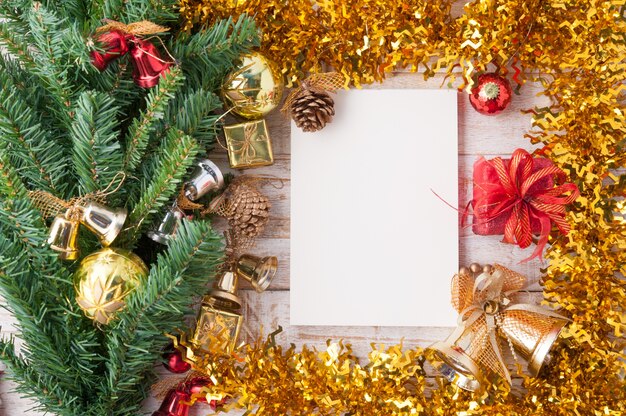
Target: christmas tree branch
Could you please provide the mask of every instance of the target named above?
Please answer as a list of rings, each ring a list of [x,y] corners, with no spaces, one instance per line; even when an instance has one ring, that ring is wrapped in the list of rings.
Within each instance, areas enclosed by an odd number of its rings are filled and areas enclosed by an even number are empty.
[[[155,175],[145,176],[142,185],[143,191],[138,201],[133,207],[127,223],[130,227],[128,241],[134,242],[138,234],[149,225],[151,215],[161,211],[162,207],[174,196],[187,170],[192,164],[200,149],[196,141],[179,130],[170,130],[156,156],[150,165],[150,170]]]
[[[111,183],[117,173],[122,170],[122,151],[117,136],[118,122],[117,118],[119,110],[112,98],[105,93],[85,92],[79,98],[75,110],[76,114],[72,128],[73,152],[73,160],[75,169],[82,194],[104,189]]]
[[[18,382],[18,391],[25,397],[34,399],[37,403],[36,408],[44,411],[53,412],[59,415],[74,415],[83,414],[76,397],[72,397],[47,374],[39,371],[25,361],[15,353],[15,346],[12,340],[0,339],[0,358],[8,367],[11,371],[14,380]]]
[[[188,84],[202,87],[207,90],[212,91],[219,87],[225,75],[232,69],[235,62],[242,54],[247,52],[252,48],[259,45],[259,36],[253,19],[242,14],[235,23],[231,18],[217,22],[214,26],[206,30],[191,35],[182,33],[176,41],[171,40],[169,46],[175,55],[182,61],[182,65]]]
[[[19,164],[18,166],[20,173],[28,182],[31,187],[54,193],[59,193],[65,171],[64,163],[59,163],[64,160],[63,149],[59,144],[51,140],[36,119],[34,119],[32,110],[26,106],[16,89],[9,81],[9,77],[3,73],[0,77],[0,82],[5,86],[0,92],[0,132],[4,141],[0,142],[0,147],[10,150]]]
[[[107,334],[107,342],[109,355],[107,381],[108,392],[102,395],[103,404],[114,404],[106,414],[117,415],[124,415],[137,410],[142,398],[139,391],[135,393],[136,397],[130,397],[122,404],[119,400],[120,392],[139,384],[146,384],[146,379],[150,374],[153,364],[159,357],[162,347],[166,340],[163,334],[172,332],[179,328],[185,314],[189,312],[192,298],[203,290],[221,260],[221,239],[211,228],[209,222],[197,221],[191,222],[183,221],[175,239],[168,246],[168,250],[159,256],[156,264],[151,270],[146,284],[139,287],[127,298],[126,309],[118,314],[118,319]]]
[[[37,65],[33,68],[33,72],[38,75],[44,86],[49,90],[56,105],[49,109],[59,117],[60,127],[70,128],[72,118],[71,107],[71,95],[72,87],[69,83],[67,76],[68,68],[62,67],[61,63],[67,61],[63,59],[65,50],[64,39],[64,30],[63,21],[55,16],[40,3],[36,3],[28,10],[27,14],[35,49],[33,57]]]
[[[172,123],[175,127],[197,140],[203,151],[209,151],[213,146],[217,132],[216,120],[219,119],[217,115],[213,114],[215,110],[221,107],[221,102],[216,95],[208,91],[200,89],[198,90],[179,94],[170,104],[167,109],[165,119],[168,123]]]
[[[15,168],[11,162],[5,148],[0,147],[0,195],[5,196],[10,204],[15,198],[28,198],[28,191],[24,185]]]
[[[174,95],[181,84],[183,79],[181,72],[179,68],[173,67],[170,72],[164,75],[155,89],[151,90],[146,99],[146,108],[141,113],[140,117],[135,118],[129,129],[128,133],[125,140],[126,144],[125,154],[123,162],[123,168],[128,174],[132,174],[143,158],[150,139],[150,135],[154,132],[157,125],[157,121],[163,118],[164,111],[169,101]]]
[[[26,68],[33,69],[37,66],[32,56],[27,47],[28,43],[24,42],[20,35],[15,32],[12,28],[12,24],[14,21],[9,18],[4,21],[0,21],[0,46],[6,48],[6,51],[12,55],[13,59],[17,59]],[[6,16],[3,11],[2,16]]]
[[[91,50],[106,51],[108,45],[99,45],[95,29],[104,17],[130,23],[145,19],[168,26],[177,20],[178,1],[118,0],[6,0],[0,2],[0,45],[4,46],[0,62],[0,232],[0,289],[6,308],[15,314],[24,344],[18,358],[10,340],[0,344],[0,352],[19,381],[19,390],[38,400],[41,409],[62,416],[130,415],[138,412],[149,387],[148,380],[165,338],[161,335],[178,327],[194,296],[200,293],[222,254],[221,240],[208,225],[199,221],[183,225],[177,238],[151,268],[149,280],[126,300],[126,310],[120,311],[109,327],[95,327],[76,302],[72,275],[79,263],[63,263],[47,243],[49,229],[29,197],[29,190],[47,190],[66,200],[105,187],[119,169],[128,174],[113,206],[129,207],[128,226],[116,240],[116,246],[132,249],[136,240],[175,195],[202,147],[213,144],[218,100],[207,86],[218,86],[238,55],[252,45],[257,36],[251,19],[223,23],[208,34],[193,37],[195,43],[188,48],[178,44],[191,38],[163,35],[176,48],[167,48],[181,64],[164,73],[157,88],[146,90],[135,85],[129,71],[130,57],[119,57],[100,73],[91,63]],[[84,255],[94,251],[97,238],[84,231],[77,242]],[[185,65],[198,77],[185,81]],[[182,58],[174,53],[173,49],[186,52]]]
[[[46,380],[45,389],[49,391],[59,388],[65,395],[80,396],[83,384],[77,382],[82,376],[83,369],[77,368],[70,342],[71,332],[58,330],[65,322],[64,300],[59,301],[59,296],[70,291],[72,287],[68,280],[65,285],[59,285],[59,280],[41,280],[39,276],[40,270],[30,264],[29,255],[23,251],[22,246],[0,235],[0,289],[7,308],[13,312],[18,320],[18,327],[26,346],[24,350],[27,358],[36,358],[28,364]],[[64,272],[63,268],[57,268],[57,273]]]

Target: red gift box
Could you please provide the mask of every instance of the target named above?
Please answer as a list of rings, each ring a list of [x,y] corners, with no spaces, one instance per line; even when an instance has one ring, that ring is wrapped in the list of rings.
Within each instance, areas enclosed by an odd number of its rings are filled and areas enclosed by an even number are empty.
[[[533,233],[539,235],[537,248],[529,259],[540,256],[547,241],[554,222],[563,234],[569,233],[569,225],[565,218],[566,213],[565,206],[575,200],[579,194],[578,188],[572,183],[565,183],[566,174],[546,158],[533,157],[523,149],[516,149],[511,159],[503,159],[499,157],[489,160],[481,158],[474,165],[473,182],[473,233],[480,235],[504,235],[503,242],[516,244],[523,248],[528,247],[532,242]]]
[[[473,180],[473,218],[472,229],[475,234],[480,235],[503,235],[506,222],[508,218],[507,212],[503,212],[491,219],[489,213],[491,208],[496,206],[511,197],[502,192],[502,187],[496,169],[491,162],[482,157],[474,163]],[[541,189],[552,188],[554,185],[554,180],[550,175],[539,180],[536,184],[531,187],[530,191]],[[551,160],[544,158],[535,158],[532,173],[536,172],[542,169],[553,165]],[[541,225],[539,219],[533,218],[531,221],[531,229],[533,234],[538,234],[541,230]],[[502,161],[505,167],[509,170],[511,159],[503,159]]]

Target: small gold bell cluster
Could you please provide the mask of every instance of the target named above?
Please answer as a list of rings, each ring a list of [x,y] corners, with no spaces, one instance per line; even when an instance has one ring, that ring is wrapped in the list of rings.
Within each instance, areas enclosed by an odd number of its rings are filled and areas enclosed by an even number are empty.
[[[552,361],[553,349],[562,330],[567,323],[567,319],[543,307],[516,301],[512,293],[524,289],[525,277],[500,266],[484,265],[473,263],[468,267],[461,267],[452,282],[452,303],[459,313],[461,320],[458,327],[446,340],[435,343],[429,347],[427,357],[438,371],[453,384],[462,389],[470,391],[479,391],[499,379],[510,378],[499,351],[501,345],[507,345],[516,360],[518,355],[526,362],[529,373],[535,377]],[[513,277],[508,280],[500,280],[485,293],[480,291],[480,284],[491,284],[495,273],[504,271]],[[494,323],[492,327],[488,325],[489,320]]]
[[[52,249],[59,253],[59,257],[63,260],[76,260],[79,256],[78,239],[80,223],[88,229],[97,235],[102,245],[106,247],[112,244],[122,230],[124,224],[127,216],[127,211],[123,208],[119,208],[113,209],[96,202],[86,201],[84,205],[78,205],[55,217],[50,228],[48,243]]]

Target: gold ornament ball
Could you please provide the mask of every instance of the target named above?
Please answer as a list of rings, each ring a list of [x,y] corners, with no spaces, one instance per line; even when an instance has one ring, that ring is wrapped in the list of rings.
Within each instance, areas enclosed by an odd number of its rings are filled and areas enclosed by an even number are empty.
[[[113,317],[115,313],[125,307],[125,297],[137,287],[146,281],[148,274],[148,268],[140,258],[130,251],[116,248],[104,248],[84,258],[74,274],[74,282],[77,303],[87,316],[102,324],[107,324]]]
[[[275,64],[259,53],[253,53],[241,57],[241,62],[235,70],[228,75],[221,89],[221,94],[226,107],[242,117],[249,119],[259,119],[265,116],[279,105],[282,97],[284,86],[281,74]]]

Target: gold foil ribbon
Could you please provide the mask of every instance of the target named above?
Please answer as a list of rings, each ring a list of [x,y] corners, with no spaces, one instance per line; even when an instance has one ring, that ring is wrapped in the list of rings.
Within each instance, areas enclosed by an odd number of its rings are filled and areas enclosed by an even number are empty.
[[[506,312],[522,311],[556,319],[567,320],[563,316],[539,306],[531,304],[514,302],[510,297],[526,287],[526,278],[522,275],[495,263],[490,272],[484,272],[473,280],[469,274],[461,273],[455,275],[452,284],[452,303],[455,309],[459,312],[458,325],[451,338],[456,339],[469,334],[473,351],[471,355],[475,358],[478,364],[489,369],[503,378],[510,384],[511,378],[506,366],[498,339],[498,332]],[[515,360],[516,355],[510,340],[506,339]]]
[[[329,72],[327,73],[315,73],[311,75],[301,83],[299,87],[295,88],[286,99],[281,110],[282,113],[286,115],[291,115],[291,104],[306,90],[308,90],[319,93],[326,92],[335,92],[346,85],[346,78],[341,73],[335,72]]]

